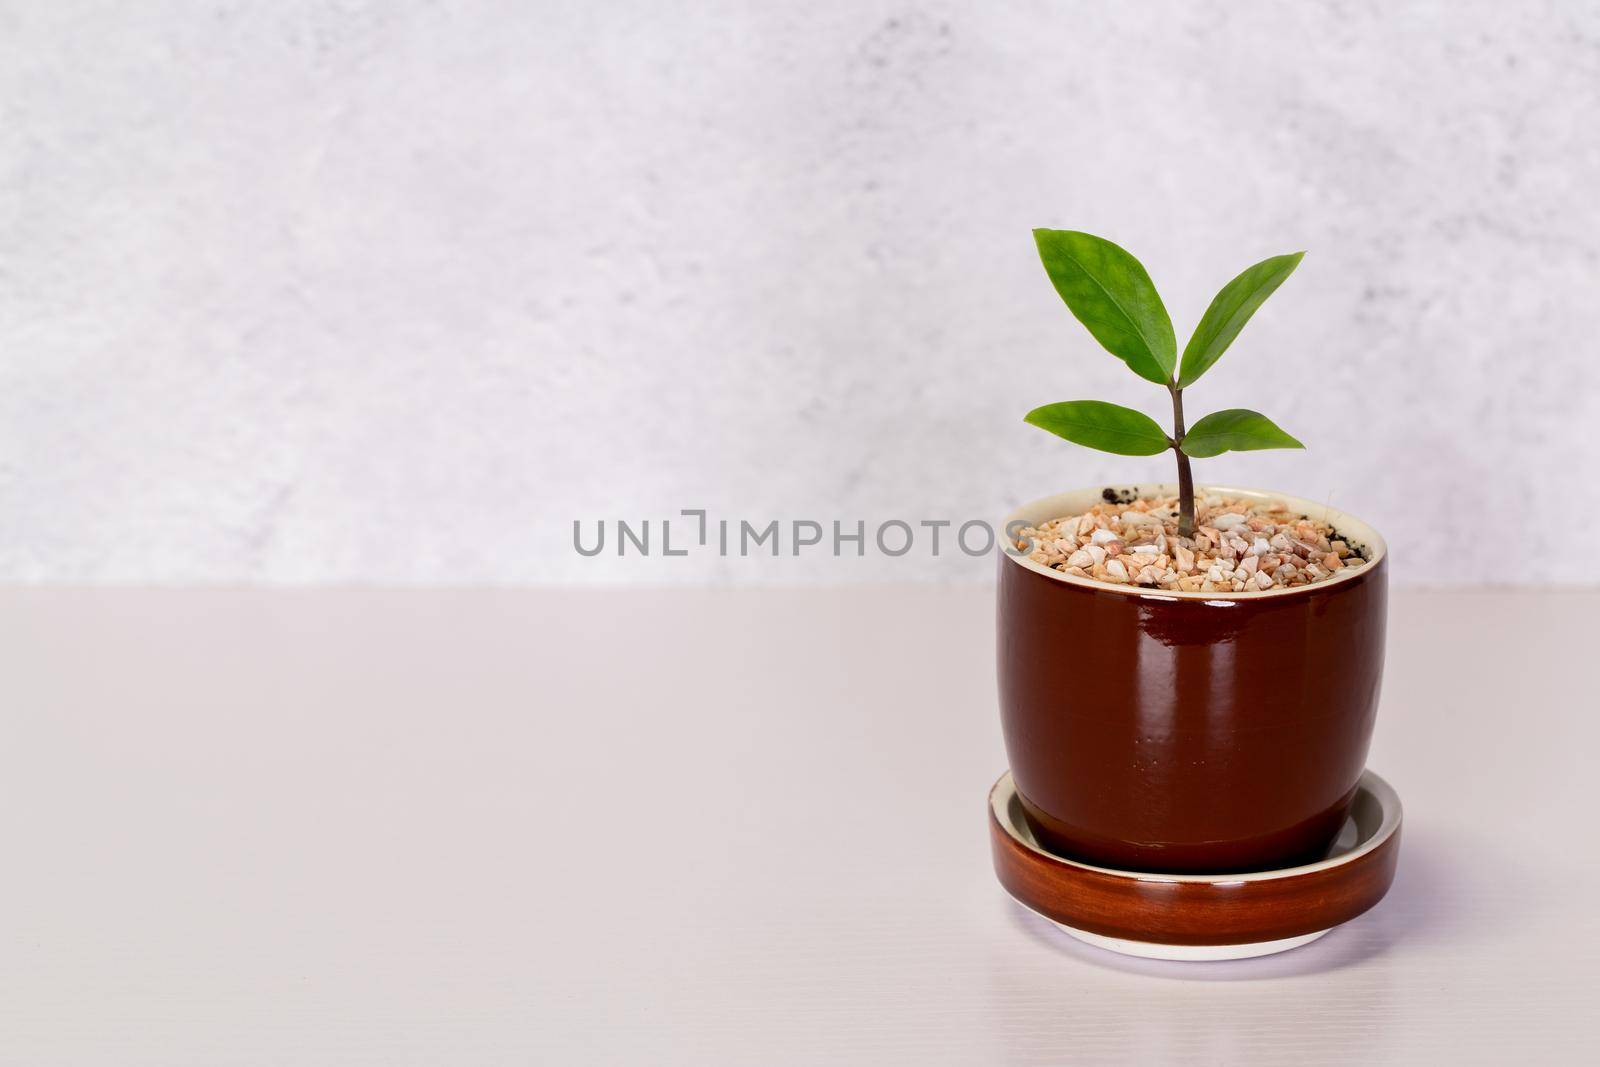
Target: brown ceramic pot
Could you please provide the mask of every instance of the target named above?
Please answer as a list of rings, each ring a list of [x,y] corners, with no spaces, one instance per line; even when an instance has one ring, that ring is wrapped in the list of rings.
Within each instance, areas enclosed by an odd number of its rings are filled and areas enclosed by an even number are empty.
[[[1386,616],[1386,547],[1377,532],[1360,520],[1311,501],[1253,490],[1210,488],[1202,492],[1277,501],[1333,524],[1370,562],[1314,585],[1254,593],[1185,593],[1106,585],[1048,569],[1016,553],[1002,553],[999,579],[998,676],[1006,748],[1022,807],[1041,843],[1071,858],[1119,869],[1195,873],[1261,870],[1314,861],[1325,853],[1342,825],[1364,768],[1379,697]],[[1106,490],[1088,489],[1047,498],[1020,509],[1007,522],[1034,523],[1087,510]],[[1117,487],[1110,492],[1153,496],[1176,493],[1173,486]]]

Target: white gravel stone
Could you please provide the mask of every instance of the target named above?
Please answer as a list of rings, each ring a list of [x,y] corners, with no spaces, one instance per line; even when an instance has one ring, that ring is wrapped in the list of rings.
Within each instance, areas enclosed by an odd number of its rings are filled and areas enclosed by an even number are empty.
[[[1030,558],[1043,565],[1097,581],[1194,592],[1258,592],[1273,588],[1289,588],[1330,580],[1364,564],[1361,547],[1339,539],[1330,525],[1294,514],[1281,504],[1208,494],[1198,505],[1195,536],[1179,539],[1176,497],[1125,504],[1097,504],[1081,515],[1067,516],[1022,530],[1018,547],[1034,544]]]

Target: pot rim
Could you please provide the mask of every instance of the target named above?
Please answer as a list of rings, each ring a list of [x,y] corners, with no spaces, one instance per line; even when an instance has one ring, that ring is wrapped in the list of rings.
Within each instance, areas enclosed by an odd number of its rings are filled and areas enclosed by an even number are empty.
[[[1244,600],[1254,601],[1328,591],[1373,572],[1387,556],[1386,542],[1374,527],[1355,516],[1322,503],[1274,491],[1217,485],[1196,485],[1195,494],[1214,493],[1265,501],[1277,501],[1311,518],[1326,521],[1367,549],[1367,563],[1359,568],[1343,569],[1331,578],[1306,585],[1247,591],[1185,591],[1117,584],[1071,575],[1045,566],[1018,552],[1008,532],[1014,522],[1021,521],[1031,524],[1074,513],[1073,508],[1083,510],[1099,500],[1105,489],[1130,492],[1140,498],[1177,494],[1176,483],[1145,483],[1081,488],[1034,500],[1010,512],[1002,527],[1002,551],[1012,562],[1056,581],[1088,589],[1158,601],[1190,600],[1230,602]],[[1085,498],[1088,493],[1094,495],[1089,504],[1069,504],[1065,501]]]

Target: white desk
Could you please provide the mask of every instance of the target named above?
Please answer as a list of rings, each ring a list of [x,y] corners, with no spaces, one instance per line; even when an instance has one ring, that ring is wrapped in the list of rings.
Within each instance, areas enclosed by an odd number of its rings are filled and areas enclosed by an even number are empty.
[[[9,590],[0,595],[0,829],[0,1059],[8,1064],[565,1063],[1464,1063],[1594,1062],[1593,1012],[1600,997],[1596,632],[1600,594],[1397,594],[1393,607],[1388,673],[1372,763],[1404,796],[1406,827],[1398,883],[1378,909],[1311,946],[1279,957],[1219,965],[1131,961],[1079,945],[1009,902],[990,875],[983,799],[1004,764],[994,701],[991,592],[978,588],[899,588],[834,591],[341,592]]]

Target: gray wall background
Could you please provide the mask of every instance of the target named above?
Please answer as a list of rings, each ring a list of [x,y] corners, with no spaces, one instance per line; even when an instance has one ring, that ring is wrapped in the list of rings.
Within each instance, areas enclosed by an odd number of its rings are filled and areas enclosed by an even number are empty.
[[[1309,444],[1308,452],[1224,456],[1201,464],[1201,478],[1330,498],[1388,533],[1400,583],[1594,583],[1600,503],[1594,423],[1600,415],[1600,8],[1588,3],[1388,3],[124,4],[52,1],[0,5],[0,580],[79,582],[296,582],[879,581],[986,577],[992,564],[957,556],[583,559],[572,550],[572,519],[657,518],[694,506],[734,520],[996,517],[1020,501],[1077,485],[1168,477],[1169,460],[1102,457],[1055,440],[1019,421],[1037,403],[1092,396],[1163,413],[1164,396],[1097,349],[1052,293],[1031,248],[1031,226],[1087,228],[1125,244],[1151,267],[1183,339],[1218,286],[1256,258],[1305,247],[1307,260],[1191,395],[1191,408],[1259,407]]]

